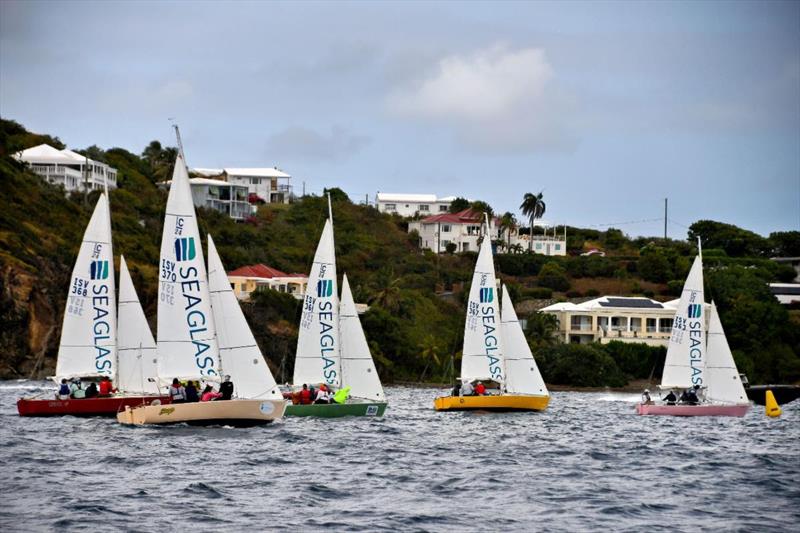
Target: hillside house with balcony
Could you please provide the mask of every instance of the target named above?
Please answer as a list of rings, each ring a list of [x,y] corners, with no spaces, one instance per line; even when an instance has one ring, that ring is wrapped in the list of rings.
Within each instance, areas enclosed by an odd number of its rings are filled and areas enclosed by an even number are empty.
[[[563,342],[586,344],[593,342],[607,343],[611,341],[637,342],[655,346],[667,346],[671,335],[673,321],[679,300],[662,303],[648,298],[605,296],[578,304],[567,302],[557,303],[544,308],[538,312],[553,314],[558,320],[558,336]]]
[[[248,201],[248,192],[245,186],[232,184],[225,181],[207,178],[189,178],[191,189],[194,206],[216,210],[238,221],[242,221],[254,213],[255,209]],[[160,187],[168,189],[172,180],[158,184]]]
[[[403,217],[412,217],[418,214],[422,216],[442,214],[448,212],[451,202],[456,198],[452,196],[440,198],[432,194],[405,194],[383,193],[379,192],[376,196],[376,206],[379,212],[393,214],[397,214]]]
[[[207,168],[193,168],[192,172],[203,177],[221,180],[237,185],[246,186],[248,191],[248,200],[252,203],[288,203],[292,195],[291,176],[276,168],[225,168],[221,169]]]
[[[117,170],[104,163],[95,161],[68,149],[59,150],[45,143],[14,154],[14,158],[27,164],[32,171],[42,177],[50,183],[63,186],[66,192],[104,189],[107,184],[109,190],[117,188]]]

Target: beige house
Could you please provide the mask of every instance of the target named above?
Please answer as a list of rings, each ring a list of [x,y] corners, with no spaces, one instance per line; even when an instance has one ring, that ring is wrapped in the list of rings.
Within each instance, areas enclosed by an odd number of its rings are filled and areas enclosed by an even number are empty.
[[[248,300],[253,292],[261,288],[266,288],[290,294],[301,300],[305,294],[309,278],[304,274],[288,274],[263,264],[258,264],[241,267],[228,273],[228,279],[237,298],[241,300]]]
[[[578,304],[564,302],[551,305],[539,311],[554,315],[558,320],[558,335],[563,342],[584,344],[595,342],[607,343],[613,340],[628,342],[639,342],[654,346],[667,346],[671,333],[674,316],[678,305],[678,300],[662,303],[645,297],[627,297],[606,296]]]

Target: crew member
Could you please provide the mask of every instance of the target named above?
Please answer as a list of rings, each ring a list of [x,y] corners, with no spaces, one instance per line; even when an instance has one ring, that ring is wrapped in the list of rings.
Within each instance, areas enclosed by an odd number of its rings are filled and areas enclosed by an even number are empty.
[[[221,395],[221,400],[231,400],[233,395],[234,390],[234,386],[231,380],[231,375],[226,375],[223,382],[220,385],[219,391]]]
[[[85,391],[86,390],[82,389],[80,378],[73,379],[70,388],[70,393],[72,398],[77,399],[81,399],[85,398]]]
[[[177,378],[174,378],[172,384],[169,388],[169,395],[171,399],[171,403],[185,403],[186,399],[186,391],[184,386],[180,382]]]
[[[99,396],[110,396],[117,390],[113,386],[112,382],[108,376],[103,376],[100,382],[99,389]]]
[[[185,388],[185,399],[186,403],[194,403],[200,401],[199,395],[198,388],[193,380],[189,380]]]
[[[474,389],[472,383],[468,380],[464,380],[461,387],[460,394],[462,396],[469,396],[474,395]]]
[[[206,402],[215,400],[222,397],[222,395],[214,390],[211,384],[207,384],[202,393],[201,398],[201,402]]]
[[[64,400],[69,399],[71,394],[70,387],[65,378],[62,378],[60,386],[57,395],[57,399]]]
[[[478,381],[474,389],[475,394],[478,395],[485,395],[486,391],[486,388],[482,381]]]
[[[675,405],[677,400],[677,398],[674,392],[675,391],[670,390],[669,393],[664,399],[667,405]]]
[[[308,387],[307,384],[303,384],[302,389],[300,392],[299,404],[312,404],[312,399],[311,392]]]
[[[642,394],[642,403],[648,405],[649,405],[653,404],[653,402],[650,395],[649,389],[645,389],[643,393]]]

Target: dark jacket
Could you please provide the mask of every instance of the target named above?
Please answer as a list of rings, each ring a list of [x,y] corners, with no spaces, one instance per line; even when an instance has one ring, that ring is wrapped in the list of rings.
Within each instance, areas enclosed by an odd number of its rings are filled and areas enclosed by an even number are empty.
[[[220,384],[219,392],[223,395],[219,400],[229,400],[232,398],[234,390],[234,386],[232,382],[226,381]]]
[[[198,392],[195,386],[190,382],[185,388],[186,398],[186,402],[199,402],[199,397]]]

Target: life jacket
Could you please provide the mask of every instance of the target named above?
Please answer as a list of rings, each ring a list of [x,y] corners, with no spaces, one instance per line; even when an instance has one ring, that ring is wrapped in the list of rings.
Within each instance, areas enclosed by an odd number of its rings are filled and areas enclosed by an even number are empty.
[[[334,394],[333,399],[334,402],[340,404],[344,404],[349,396],[351,388],[352,387],[348,386],[341,389]]]
[[[61,384],[59,388],[59,395],[70,395],[70,388],[68,384]]]
[[[300,403],[305,404],[311,403],[311,391],[307,389],[304,389],[300,391]]]
[[[176,387],[177,386],[170,386],[169,391],[170,396],[173,401],[178,400],[185,400],[184,388],[180,386]]]
[[[111,381],[110,380],[106,381],[105,380],[100,382],[99,389],[99,394],[104,395],[109,395],[112,393],[113,389],[113,385]]]

